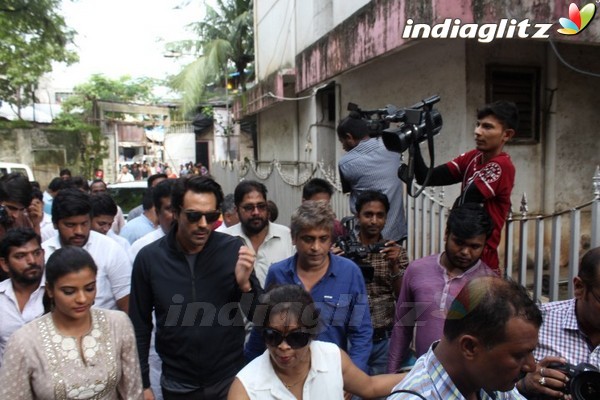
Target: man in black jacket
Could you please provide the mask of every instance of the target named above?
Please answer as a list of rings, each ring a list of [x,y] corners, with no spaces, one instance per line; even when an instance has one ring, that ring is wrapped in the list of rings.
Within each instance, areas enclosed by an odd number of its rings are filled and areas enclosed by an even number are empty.
[[[135,259],[132,280],[130,314],[135,330],[142,371],[145,399],[154,398],[150,385],[148,362],[153,309],[156,314],[156,349],[163,362],[161,382],[164,399],[225,399],[231,382],[244,363],[243,350],[245,331],[240,308],[250,319],[259,294],[263,292],[253,271],[255,254],[236,237],[212,231],[212,225],[219,217],[223,195],[220,185],[210,178],[199,176],[179,179],[172,189],[172,206],[176,222],[167,236],[143,248]]]

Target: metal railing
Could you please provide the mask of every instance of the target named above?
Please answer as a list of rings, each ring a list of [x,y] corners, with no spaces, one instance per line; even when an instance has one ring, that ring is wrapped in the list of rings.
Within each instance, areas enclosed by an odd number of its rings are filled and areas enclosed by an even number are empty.
[[[593,200],[574,207],[547,215],[529,215],[526,194],[522,197],[519,215],[510,214],[506,221],[505,234],[505,250],[506,266],[505,275],[514,278],[521,284],[531,288],[535,300],[542,299],[545,295],[551,301],[574,297],[573,279],[578,272],[580,258],[587,249],[600,246],[600,167],[597,167],[593,180],[594,196]],[[582,215],[586,216],[589,212],[589,241],[586,233],[587,229],[582,228]],[[512,255],[515,254],[515,243],[517,247],[517,264],[515,269]],[[561,255],[566,245],[567,260],[565,266]],[[528,263],[533,252],[533,267],[530,273]],[[533,225],[533,237],[531,242],[529,236],[531,232],[531,225]],[[546,236],[545,229],[550,226],[550,233]],[[563,234],[563,227],[568,227],[568,232]],[[545,256],[545,249],[549,249],[549,256]],[[587,238],[582,244],[582,237]]]
[[[405,246],[410,260],[414,260],[420,258],[443,251],[444,245],[444,236],[447,218],[450,208],[443,203],[446,191],[442,188],[427,188],[416,198],[409,196],[405,193],[405,205],[407,216],[407,229],[409,235]],[[413,194],[419,189],[418,185],[413,184],[415,188]]]

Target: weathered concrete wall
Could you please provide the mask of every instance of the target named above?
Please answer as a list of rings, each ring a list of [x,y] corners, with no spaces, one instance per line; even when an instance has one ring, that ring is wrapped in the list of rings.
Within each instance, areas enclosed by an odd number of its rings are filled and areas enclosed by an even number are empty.
[[[290,161],[298,159],[298,122],[295,102],[290,101],[281,103],[259,114],[258,119],[258,150],[259,160],[273,160]]]
[[[555,208],[561,210],[591,198],[593,193],[592,180],[596,166],[600,164],[600,114],[597,107],[600,90],[600,79],[576,72],[559,63],[558,69],[557,90],[555,94],[557,110],[556,149],[556,169],[551,172],[555,178]],[[598,67],[600,63],[600,49],[596,46],[558,46],[559,51],[562,57],[581,70],[598,72]]]
[[[58,175],[60,168],[68,167],[72,169],[73,173],[77,173],[78,169],[80,153],[80,133],[50,130],[43,127],[17,129],[0,128],[0,160],[7,162],[14,162],[28,164],[32,169],[36,180],[44,187],[49,183],[51,179]]]

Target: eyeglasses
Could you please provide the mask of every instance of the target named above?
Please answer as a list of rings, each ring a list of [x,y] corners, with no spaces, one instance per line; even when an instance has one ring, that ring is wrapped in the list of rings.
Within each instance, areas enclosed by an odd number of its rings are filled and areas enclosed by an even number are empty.
[[[258,209],[258,211],[262,212],[266,211],[268,207],[267,203],[260,203],[256,204],[247,204],[239,207],[242,209],[246,212],[249,213],[253,211],[254,209]]]
[[[5,204],[0,204],[4,207],[9,211],[14,213],[15,212],[23,212],[27,210],[27,207],[17,207],[9,204],[3,203]]]
[[[200,221],[203,216],[205,219],[207,224],[211,224],[217,221],[220,215],[219,211],[202,212],[198,211],[184,211],[185,216],[186,214],[187,220],[191,223],[196,223]]]
[[[305,346],[309,343],[311,337],[311,333],[300,331],[294,331],[285,335],[278,331],[271,328],[267,328],[263,330],[262,335],[266,345],[274,347],[279,345],[285,340],[288,345],[293,349],[297,349],[301,348]]]

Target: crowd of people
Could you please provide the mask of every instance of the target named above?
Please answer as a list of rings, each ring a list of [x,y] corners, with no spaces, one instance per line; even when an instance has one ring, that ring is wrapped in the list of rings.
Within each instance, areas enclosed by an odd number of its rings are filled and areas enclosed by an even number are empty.
[[[429,174],[436,185],[462,181],[463,189],[448,217],[443,252],[410,261],[403,244],[407,236],[401,192],[389,190],[390,177],[360,166],[381,164],[386,150],[370,139],[360,121],[352,115],[340,123],[337,135],[348,153],[340,162],[340,174],[351,199],[354,224],[342,225],[329,204],[334,191],[330,182],[315,177],[304,184],[301,202],[288,224],[274,222],[277,216],[264,183],[244,179],[227,195],[210,175],[195,172],[193,164],[180,167],[179,176],[166,170],[147,175],[148,186],[141,203],[125,220],[102,179],[84,180],[64,171],[43,192],[21,175],[13,174],[0,178],[0,398],[13,399],[361,399],[383,398],[400,399],[512,399],[563,396],[569,378],[557,365],[588,363],[600,369],[600,248],[591,249],[581,260],[573,299],[539,305],[532,301],[525,288],[501,276],[496,248],[507,192],[514,179],[514,168],[502,147],[517,129],[514,105],[502,101],[479,109],[475,131],[476,149],[428,173],[421,158],[416,179]]]
[[[136,162],[122,164],[116,179],[115,183],[121,183],[146,180],[151,176],[158,174],[164,174],[171,178],[175,178],[190,175],[200,175],[205,176],[209,174],[208,168],[199,162],[195,164],[191,161],[185,164],[180,164],[178,169],[172,167],[167,163],[153,161],[150,163],[143,161],[142,163]],[[96,170],[95,177],[103,179],[103,170]]]

